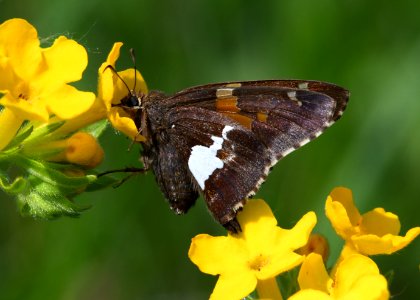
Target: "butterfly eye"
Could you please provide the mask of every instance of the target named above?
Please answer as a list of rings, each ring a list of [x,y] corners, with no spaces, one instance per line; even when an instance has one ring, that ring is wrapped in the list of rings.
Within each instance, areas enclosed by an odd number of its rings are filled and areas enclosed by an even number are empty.
[[[136,95],[133,94],[129,95],[121,100],[121,105],[127,107],[131,108],[135,108],[140,106],[140,102],[138,97]]]

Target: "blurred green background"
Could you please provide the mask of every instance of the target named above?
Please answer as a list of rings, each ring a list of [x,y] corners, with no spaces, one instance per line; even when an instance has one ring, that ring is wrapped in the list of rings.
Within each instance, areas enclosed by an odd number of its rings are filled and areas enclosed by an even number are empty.
[[[330,265],[338,254],[342,243],[332,230],[322,211],[326,197],[333,187],[340,185],[352,188],[358,208],[363,212],[379,206],[400,216],[403,234],[409,228],[419,225],[420,171],[420,2],[412,0],[398,2],[353,0],[236,1],[209,0],[203,1],[98,1],[2,0],[0,4],[0,22],[13,17],[24,17],[37,28],[40,36],[46,38],[64,34],[75,39],[85,46],[89,53],[89,66],[79,87],[96,91],[97,69],[115,41],[123,41],[125,45],[118,67],[124,69],[133,66],[127,50],[131,47],[136,49],[139,68],[151,89],[158,89],[171,93],[190,86],[218,81],[293,78],[322,80],[336,83],[349,89],[352,93],[349,106],[343,118],[318,139],[279,162],[258,195],[268,201],[282,226],[289,229],[306,211],[315,210],[319,220],[316,230],[327,235],[331,243]],[[210,293],[217,278],[200,273],[187,257],[190,239],[198,233],[224,234],[224,230],[214,222],[207,212],[202,200],[185,216],[176,216],[169,209],[151,174],[136,177],[117,189],[110,189],[77,197],[79,202],[92,204],[93,208],[77,219],[64,218],[48,222],[19,217],[13,200],[0,193],[0,299],[205,299]],[[384,274],[393,270],[395,275],[390,288],[395,299],[415,299],[420,293],[419,259],[420,244],[417,240],[407,248],[391,256],[373,257]],[[110,128],[100,139],[106,151],[106,159],[100,170],[138,165],[138,149],[127,152],[130,142]]]

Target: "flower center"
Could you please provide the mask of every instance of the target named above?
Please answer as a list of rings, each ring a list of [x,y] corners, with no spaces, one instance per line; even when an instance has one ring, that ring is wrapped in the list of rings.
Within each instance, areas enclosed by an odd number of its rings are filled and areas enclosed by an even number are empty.
[[[252,270],[257,271],[259,271],[264,267],[269,264],[269,258],[261,254],[260,254],[253,259],[254,260],[249,261],[249,266]]]
[[[19,101],[20,100],[28,101],[30,97],[29,98],[30,93],[29,86],[24,82],[20,82],[16,87],[14,93],[15,98]]]
[[[18,97],[19,99],[28,100],[28,98],[25,94],[21,93],[18,95]]]

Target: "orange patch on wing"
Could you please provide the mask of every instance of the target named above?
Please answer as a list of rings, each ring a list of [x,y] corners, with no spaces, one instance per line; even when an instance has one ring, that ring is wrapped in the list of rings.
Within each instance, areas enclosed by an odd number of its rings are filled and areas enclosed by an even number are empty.
[[[251,129],[251,125],[253,121],[253,119],[249,117],[239,114],[232,112],[223,112],[221,113],[239,123],[243,126],[249,129]]]
[[[257,115],[257,120],[261,122],[265,122],[264,123],[267,121],[268,115],[265,113],[258,112]]]
[[[216,109],[217,111],[228,112],[239,112],[240,110],[237,106],[237,97],[231,97],[227,98],[221,98],[216,100]]]

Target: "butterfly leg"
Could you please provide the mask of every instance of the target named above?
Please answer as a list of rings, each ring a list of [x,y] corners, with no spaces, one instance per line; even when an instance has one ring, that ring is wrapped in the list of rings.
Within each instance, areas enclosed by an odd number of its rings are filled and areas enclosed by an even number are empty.
[[[135,175],[140,174],[144,174],[148,170],[144,168],[129,167],[125,167],[127,168],[112,170],[101,173],[97,175],[98,178],[103,176],[106,175],[114,173],[131,173],[120,180],[120,181],[113,186],[115,188],[117,188],[123,184]]]
[[[99,177],[110,174],[115,173],[139,173],[143,174],[148,171],[147,170],[146,168],[128,167],[125,168],[112,170],[111,170],[101,173],[100,173],[96,176]]]

